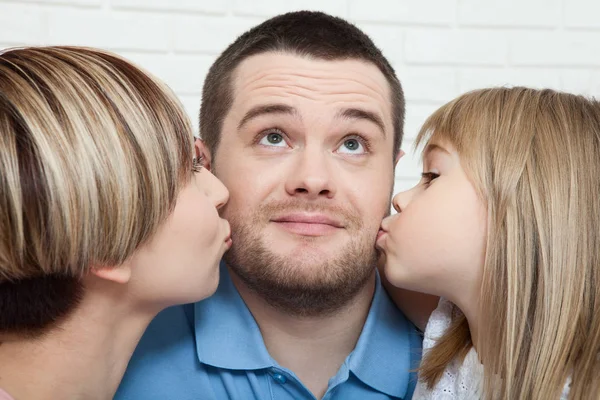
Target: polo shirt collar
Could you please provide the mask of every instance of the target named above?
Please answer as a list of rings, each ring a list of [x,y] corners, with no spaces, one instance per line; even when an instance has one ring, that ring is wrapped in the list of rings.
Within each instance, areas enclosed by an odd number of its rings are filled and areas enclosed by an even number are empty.
[[[377,272],[375,291],[371,307],[361,334],[354,350],[348,358],[348,367],[363,383],[379,391],[391,396],[403,398],[406,396],[410,381],[409,371],[415,368],[414,361],[419,359],[420,349],[412,348],[419,340],[411,340],[411,335],[418,335],[413,325],[407,321],[403,315],[391,301],[380,282],[379,272]]]
[[[235,370],[253,370],[271,367],[277,365],[267,351],[258,326],[252,315],[235,287],[231,279],[225,263],[221,261],[220,270],[220,281],[216,294],[194,305],[194,319],[197,355],[200,362],[214,367]]]
[[[278,365],[269,354],[257,324],[231,280],[228,269],[222,261],[220,268],[220,285],[213,296],[194,305],[194,319],[197,355],[200,362],[214,367],[235,370],[254,370],[274,367]],[[374,296],[364,327],[354,350],[347,358],[348,369],[365,384],[387,395],[401,398],[405,397],[409,386],[409,371],[415,367],[411,362],[410,352],[417,352],[421,349],[412,349],[409,335],[416,333],[413,327],[391,301],[381,285],[379,274],[377,272]]]

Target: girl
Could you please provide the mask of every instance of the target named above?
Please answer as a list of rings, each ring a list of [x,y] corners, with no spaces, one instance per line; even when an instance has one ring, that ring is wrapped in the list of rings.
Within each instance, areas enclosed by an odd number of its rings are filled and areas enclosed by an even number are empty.
[[[228,223],[218,216],[217,209],[229,199],[227,189],[201,165],[193,141],[191,126],[176,98],[166,86],[114,54],[86,48],[50,47],[10,50],[0,55],[0,382],[0,399],[112,399],[134,348],[149,322],[159,311],[174,304],[194,302],[212,294],[218,285],[218,261],[231,244]]]
[[[431,316],[425,332],[424,350],[415,399],[458,399],[473,398],[518,399],[598,398],[600,394],[600,163],[600,103],[583,97],[547,90],[520,88],[496,88],[470,92],[443,106],[426,121],[417,139],[417,145],[424,144],[422,180],[415,188],[395,196],[393,202],[398,213],[382,221],[383,233],[376,244],[386,255],[385,272],[390,283],[403,288],[441,296],[439,306]]]

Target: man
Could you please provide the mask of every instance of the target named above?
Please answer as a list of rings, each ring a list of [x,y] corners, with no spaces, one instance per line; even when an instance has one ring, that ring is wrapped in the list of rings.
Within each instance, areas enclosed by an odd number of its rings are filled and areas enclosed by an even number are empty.
[[[400,157],[404,111],[402,88],[388,62],[365,34],[345,21],[319,12],[296,12],[275,17],[242,34],[216,61],[206,77],[201,108],[201,132],[206,163],[230,190],[230,200],[222,215],[231,222],[233,246],[223,261],[219,291],[202,303],[169,309],[157,317],[139,343],[116,399],[410,399],[416,379],[409,371],[417,366],[421,342],[413,327],[393,305],[382,288],[375,270],[377,255],[374,245],[382,219],[389,211],[395,164]]]

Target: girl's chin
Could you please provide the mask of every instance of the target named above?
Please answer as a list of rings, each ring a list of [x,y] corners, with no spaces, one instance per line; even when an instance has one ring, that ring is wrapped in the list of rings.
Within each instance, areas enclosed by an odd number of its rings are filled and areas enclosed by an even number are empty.
[[[395,286],[404,288],[410,283],[402,267],[397,263],[393,257],[386,257],[386,260],[383,269],[386,278],[391,284]]]

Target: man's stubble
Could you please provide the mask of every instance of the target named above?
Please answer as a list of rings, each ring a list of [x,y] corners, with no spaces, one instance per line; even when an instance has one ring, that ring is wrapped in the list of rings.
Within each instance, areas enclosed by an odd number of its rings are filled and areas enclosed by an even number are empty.
[[[326,208],[306,202],[293,200],[289,202],[264,204],[252,215],[227,215],[232,231],[233,247],[223,256],[226,263],[248,288],[256,293],[272,306],[290,315],[303,316],[321,316],[330,314],[338,310],[350,302],[368,282],[373,273],[377,261],[378,253],[374,246],[375,235],[365,229],[361,220],[355,217],[347,210]],[[318,242],[324,238],[297,237],[299,250],[286,256],[275,253],[266,241],[262,231],[269,223],[269,216],[284,211],[317,211],[326,212],[330,215],[334,213],[345,222],[348,240],[335,254],[327,257],[317,250]]]

